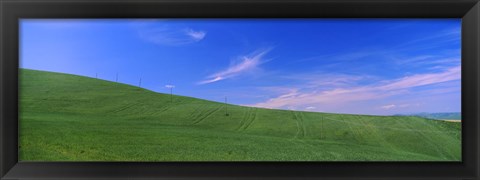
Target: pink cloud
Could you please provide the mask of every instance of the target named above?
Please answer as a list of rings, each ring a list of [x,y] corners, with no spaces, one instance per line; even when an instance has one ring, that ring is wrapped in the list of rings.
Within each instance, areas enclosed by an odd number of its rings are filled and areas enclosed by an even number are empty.
[[[392,104],[387,105],[381,106],[382,109],[388,110],[396,107],[396,105]]]
[[[268,108],[279,108],[323,105],[327,104],[330,106],[339,105],[356,101],[380,99],[401,94],[408,93],[410,88],[427,85],[429,85],[451,81],[460,79],[460,66],[449,69],[443,72],[435,73],[419,74],[401,78],[391,81],[385,81],[378,84],[359,86],[354,86],[338,88],[320,91],[309,91],[298,88],[294,88],[289,92],[282,94],[277,97],[269,99],[263,102],[252,104],[249,106]],[[392,105],[394,106],[388,105],[381,108],[385,109],[390,109],[399,105]],[[311,82],[306,82],[305,85],[311,84]],[[403,105],[400,107],[408,107]],[[302,88],[302,85],[297,86]]]
[[[457,80],[461,78],[460,73],[461,69],[459,65],[455,67],[451,68],[444,72],[438,73],[422,74],[418,74],[413,76],[409,76],[399,79],[401,80],[396,80],[393,82],[380,87],[381,89],[386,90],[409,88],[426,85],[433,84],[450,81],[453,80]]]
[[[206,84],[211,83],[230,78],[237,76],[255,69],[261,64],[263,63],[262,59],[265,54],[269,52],[270,48],[269,50],[259,51],[254,53],[253,55],[247,56],[242,57],[242,61],[240,63],[232,65],[226,69],[219,72],[213,74],[207,77],[209,79],[202,81],[198,82],[198,84]]]

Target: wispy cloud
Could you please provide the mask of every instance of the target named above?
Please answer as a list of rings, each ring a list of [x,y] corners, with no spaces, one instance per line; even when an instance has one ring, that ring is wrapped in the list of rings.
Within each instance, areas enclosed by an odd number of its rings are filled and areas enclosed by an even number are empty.
[[[305,110],[312,110],[316,109],[316,107],[310,106],[308,107],[306,107]]]
[[[185,30],[187,35],[191,37],[193,40],[198,41],[203,40],[205,38],[206,34],[206,32],[202,31],[195,31],[191,29],[187,29]]]
[[[312,83],[308,81],[291,88],[289,92],[284,93],[278,96],[259,103],[249,105],[251,106],[267,108],[272,108],[313,107],[318,107],[314,110],[323,110],[319,107],[332,106],[342,104],[346,104],[357,101],[383,99],[398,95],[402,95],[410,93],[411,88],[437,84],[460,79],[460,66],[456,66],[442,72],[434,73],[427,73],[414,75],[396,79],[389,81],[382,81],[365,85],[357,85],[353,83],[351,86],[330,86],[332,89],[320,90],[304,89],[305,86]],[[391,109],[400,105],[390,104],[381,107],[383,109]],[[332,81],[328,77],[325,81]],[[428,94],[427,90],[422,92]],[[282,89],[286,87],[278,87]]]
[[[164,24],[163,25],[164,21],[147,21],[143,22],[137,22],[136,28],[141,39],[153,43],[160,45],[173,46],[177,46],[190,44],[202,41],[206,36],[208,32],[201,30],[196,30],[188,27],[174,26],[168,26]]]
[[[396,105],[394,104],[391,104],[387,105],[381,106],[382,109],[388,110],[396,107]]]
[[[438,55],[419,55],[408,58],[396,57],[392,57],[392,59],[397,65],[415,67],[430,67],[434,66],[443,67],[450,67],[453,65],[457,65],[461,62],[459,57],[460,53],[461,52],[455,53],[457,52],[452,52],[444,56]]]
[[[435,40],[438,40],[433,42],[439,43],[437,41],[446,42],[457,40],[461,38],[461,29],[459,28],[453,28],[451,29],[446,29],[441,31],[437,33],[422,37],[423,38],[418,38],[414,40],[401,44],[398,45],[401,46],[409,46],[416,43]]]
[[[331,54],[315,56],[301,59],[292,62],[298,63],[300,62],[317,61],[319,60],[333,62],[339,62],[357,60],[373,56],[377,56],[391,54],[391,52],[383,49],[382,50],[371,48],[369,49],[365,49],[360,51],[348,52],[343,52]]]
[[[380,109],[387,110],[387,111],[397,109],[402,109],[414,106],[415,107],[419,107],[420,105],[420,103],[416,103],[414,104],[391,104],[380,106]]]
[[[373,76],[367,75],[362,74],[362,75],[349,74],[333,73],[318,72],[314,73],[292,74],[286,76],[282,76],[282,78],[303,82],[302,85],[303,88],[334,87],[346,87],[358,84],[360,82],[377,80],[377,78]]]
[[[263,58],[271,49],[270,47],[269,49],[257,51],[249,55],[241,57],[239,62],[237,63],[232,63],[229,67],[224,70],[218,72],[207,76],[206,80],[201,81],[196,84],[207,84],[219,81],[238,76],[247,72],[257,69],[259,65],[266,62]]]
[[[457,66],[444,71],[445,72],[435,73],[419,74],[411,76],[404,77],[400,79],[394,81],[388,84],[379,87],[379,89],[386,90],[390,90],[401,89],[410,88],[414,87],[421,86],[454,80],[456,80],[460,79],[461,67]]]
[[[389,59],[396,55],[404,53],[408,54],[412,52],[437,48],[444,45],[451,45],[452,41],[460,42],[461,34],[460,28],[453,28],[451,29],[446,29],[429,35],[392,46],[382,47],[363,47],[359,49],[341,52],[341,51],[330,54],[327,54],[299,59],[291,62],[295,63],[313,61],[320,61],[329,62],[333,65],[338,64],[343,66],[343,62],[352,61],[358,61],[367,58],[378,58]],[[394,59],[400,64],[412,64],[418,62],[428,64],[441,63],[435,59],[442,60],[450,59],[458,57],[457,53],[460,54],[460,49],[454,51],[454,56],[444,57],[438,57],[439,52],[435,52],[437,56],[427,55],[419,55],[415,57],[401,58]]]

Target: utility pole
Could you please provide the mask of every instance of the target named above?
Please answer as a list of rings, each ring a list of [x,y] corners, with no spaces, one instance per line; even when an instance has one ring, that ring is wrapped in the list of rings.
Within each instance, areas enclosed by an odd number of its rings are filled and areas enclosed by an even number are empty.
[[[98,79],[98,73],[96,73],[95,78]]]
[[[173,102],[173,88],[176,86],[172,85],[165,85],[165,87],[170,89],[170,96],[171,94],[170,98],[171,96],[170,101]]]
[[[118,73],[116,73],[116,82],[118,82]]]
[[[142,79],[143,78],[140,78],[139,83],[139,87],[141,87]]]
[[[323,123],[324,119],[324,116],[320,116],[322,117],[321,120],[321,126],[320,135],[320,139],[323,139],[323,135],[325,135],[323,131],[324,129],[323,124],[324,126],[324,121]]]
[[[225,95],[225,116],[229,116],[228,111],[227,97]]]

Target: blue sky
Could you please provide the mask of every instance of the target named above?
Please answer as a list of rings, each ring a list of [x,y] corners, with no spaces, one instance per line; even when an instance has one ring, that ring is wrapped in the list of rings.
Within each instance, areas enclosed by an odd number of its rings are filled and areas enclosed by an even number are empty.
[[[460,58],[460,33],[461,19],[269,19],[152,19],[96,20],[21,20],[21,68],[67,73],[93,77],[97,74],[100,79],[115,81],[115,75],[119,73],[119,82],[138,86],[141,77],[143,87],[160,93],[169,93],[168,85],[173,85],[175,94],[223,102],[225,95],[232,104],[269,108],[327,112],[382,115],[423,112],[460,112]]]

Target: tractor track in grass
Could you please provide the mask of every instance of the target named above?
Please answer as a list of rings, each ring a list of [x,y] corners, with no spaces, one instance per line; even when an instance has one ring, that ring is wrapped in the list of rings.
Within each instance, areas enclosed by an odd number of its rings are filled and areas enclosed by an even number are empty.
[[[136,103],[130,103],[120,107],[120,108],[112,110],[112,111],[109,112],[111,113],[119,113],[123,111],[127,110],[143,103],[138,102]]]
[[[241,130],[241,129],[244,125],[246,120],[247,121],[249,119],[251,114],[250,113],[251,109],[250,107],[246,107],[241,120],[240,121],[240,122],[238,126],[235,130],[237,131]]]
[[[197,106],[196,107],[190,114],[189,113],[188,119],[195,119],[196,116],[197,118],[197,114],[202,107],[199,105]]]
[[[245,124],[247,125],[242,129],[245,130],[251,126],[251,123],[252,125],[255,120],[256,120],[257,116],[257,110],[259,109],[254,109],[254,111],[250,119],[252,119],[247,123],[249,124]]]
[[[157,106],[157,104],[151,105],[149,105],[154,107],[151,109],[155,109],[153,111],[149,111],[149,113],[144,113],[145,116],[155,116],[153,117],[159,116],[163,113],[170,110],[173,107],[177,106],[179,104],[167,103],[166,104],[162,104],[162,106]]]
[[[202,122],[210,116],[215,113],[221,110],[222,109],[220,105],[219,107],[215,108],[215,109],[210,111],[206,113],[201,114],[202,116],[196,119],[195,120],[192,124],[194,125],[198,124]]]
[[[140,115],[144,115],[148,113],[149,109],[148,110],[146,104],[142,102],[142,103],[137,104],[134,108],[132,108],[133,112],[134,110],[136,114],[137,113]]]
[[[257,116],[257,109],[251,108],[249,108],[247,112],[247,114],[245,118],[243,119],[242,120],[240,125],[238,129],[238,130],[243,131],[244,131],[249,128],[252,123],[256,120]]]
[[[193,122],[195,122],[199,119],[200,119],[207,114],[211,112],[215,110],[216,109],[211,110],[213,109],[210,107],[202,107],[203,110],[199,110],[201,109],[199,106],[198,111],[193,111],[195,112],[191,113],[190,119],[191,118]]]
[[[344,115],[341,115],[339,116],[342,121],[347,127],[349,130],[349,132],[351,132],[353,136],[352,135],[353,140],[357,141],[355,142],[360,142],[358,138],[360,135],[357,130],[355,130],[351,123],[347,123],[347,119],[346,121]],[[365,124],[363,123],[356,123],[362,126],[365,126]]]
[[[361,122],[365,129],[369,129],[365,132],[367,136],[368,135],[375,136],[376,139],[379,140],[383,140],[384,142],[384,138],[380,136],[379,135],[378,128],[377,130],[376,126],[362,118],[362,117],[358,115],[353,115],[355,116],[352,116],[355,120]]]
[[[180,105],[178,102],[183,102],[183,100],[177,100],[177,102],[172,103],[168,103],[162,106],[161,106],[157,109],[151,113],[147,114],[150,116],[157,116],[171,109],[172,108],[177,106]]]
[[[304,139],[306,136],[306,129],[304,121],[305,120],[301,117],[300,116],[302,115],[298,115],[298,112],[296,112],[292,111],[292,113],[297,125],[297,130],[296,134],[294,138],[299,138],[299,136],[303,137]]]
[[[44,74],[31,70],[21,70],[30,74],[22,75],[22,98],[22,120],[23,139],[21,149],[22,160],[30,160],[101,159],[111,161],[132,160],[147,161],[206,161],[217,160],[262,161],[268,160],[299,161],[410,161],[415,158],[420,161],[461,160],[461,124],[445,123],[418,117],[399,117],[346,114],[341,117],[338,113],[298,111],[294,113],[289,110],[261,108],[257,111],[253,108],[191,97],[159,93],[131,86],[61,74]],[[358,131],[360,144],[353,139],[356,134],[351,131]],[[66,135],[56,136],[52,129]],[[111,143],[104,145],[98,142]],[[391,148],[383,141],[391,144]]]
[[[154,111],[148,115],[152,116],[157,116],[164,112],[168,111],[172,106],[165,105],[163,106],[156,111]]]
[[[383,129],[395,130],[399,131],[418,132],[433,132],[438,133],[453,132],[457,132],[455,131],[441,131],[423,130],[406,129],[404,128],[397,128],[382,126],[375,126],[376,128]],[[348,124],[353,124],[361,126],[368,126],[368,125],[360,123],[351,122],[339,120],[338,119],[334,119],[325,117],[325,119],[331,120],[333,121],[342,122]]]
[[[428,144],[434,147],[433,150],[434,148],[436,152],[445,157],[450,156],[448,157],[453,157],[449,154],[446,154],[439,150],[442,148],[438,146],[440,145],[435,144],[432,138],[425,135],[425,133],[421,133],[418,131],[416,131],[415,134],[417,134],[419,138],[421,137],[426,139],[427,144]],[[407,128],[412,129],[416,127],[413,127],[408,123],[401,122],[401,125]],[[396,118],[395,116],[394,118],[398,120],[397,116]]]
[[[384,136],[380,135],[382,134],[380,130],[379,132],[379,128],[373,124],[365,120],[362,116],[356,115],[353,117],[358,120],[363,122],[368,129],[368,131],[367,131],[371,137],[375,138],[375,141],[379,142],[383,142],[386,146],[392,149],[397,149],[390,143],[392,142],[387,141]]]
[[[303,126],[303,130],[304,134],[303,132],[303,137],[307,137],[307,133],[308,135],[307,130],[305,120],[306,119],[308,118],[305,118],[305,114],[301,112],[299,112],[299,116],[301,120],[302,128]]]
[[[292,114],[296,124],[297,130],[293,138],[294,139],[296,139],[300,133],[301,132],[300,127],[300,125],[298,121],[294,112],[292,110]]]
[[[324,116],[321,116],[320,121],[320,126],[319,139],[322,140],[324,139],[324,123],[325,125],[324,120]]]

